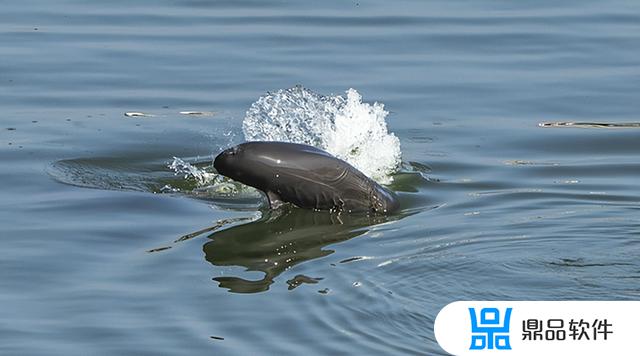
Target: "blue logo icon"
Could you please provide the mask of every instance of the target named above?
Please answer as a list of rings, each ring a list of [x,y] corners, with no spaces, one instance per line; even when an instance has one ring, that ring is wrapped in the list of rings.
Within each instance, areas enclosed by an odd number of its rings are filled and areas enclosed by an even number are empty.
[[[470,350],[482,350],[487,349],[510,350],[509,336],[510,318],[512,309],[507,307],[501,324],[500,317],[500,311],[496,308],[482,308],[479,313],[480,322],[478,322],[478,316],[474,308],[468,308],[471,320],[471,328],[472,336]]]

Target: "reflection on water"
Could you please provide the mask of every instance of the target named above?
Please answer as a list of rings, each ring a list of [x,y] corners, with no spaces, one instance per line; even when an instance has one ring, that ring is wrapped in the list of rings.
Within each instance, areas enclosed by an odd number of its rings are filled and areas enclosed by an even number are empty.
[[[432,202],[428,195],[422,193],[432,184],[426,175],[430,168],[418,162],[407,162],[394,177],[394,182],[390,187],[398,193],[403,211],[400,215],[391,216],[341,215],[301,209],[290,206],[277,210],[267,210],[256,221],[254,216],[224,219],[211,226],[184,235],[175,240],[174,244],[205,235],[211,240],[203,246],[206,260],[216,266],[240,266],[251,272],[260,272],[264,275],[260,280],[237,276],[225,276],[212,278],[222,287],[237,293],[254,293],[267,291],[277,276],[298,263],[326,256],[334,252],[326,246],[365,234],[377,225],[398,220],[406,216],[425,211]],[[234,182],[218,181],[218,175],[206,171],[210,165],[210,161],[191,164],[175,159],[169,167],[160,160],[146,161],[124,157],[95,157],[63,160],[56,161],[48,167],[48,174],[61,183],[84,187],[115,190],[127,190],[186,195],[211,202],[218,208],[225,208],[236,211],[256,210],[264,199],[255,189]],[[291,290],[304,283],[317,283],[321,278],[299,275],[286,282]],[[151,254],[172,249],[172,244],[145,250]],[[208,181],[198,181],[196,174],[211,174],[217,176]],[[233,194],[220,190],[221,184],[235,184]],[[181,174],[174,174],[169,171],[179,164],[187,168],[178,170]]]
[[[300,263],[332,254],[334,250],[325,248],[329,245],[363,235],[379,224],[396,220],[401,217],[365,216],[352,216],[331,214],[327,212],[318,212],[295,208],[266,211],[261,218],[252,222],[213,232],[208,237],[211,241],[204,244],[203,249],[207,261],[216,266],[243,266],[248,271],[257,271],[265,274],[261,279],[254,280],[234,276],[214,277],[221,287],[237,293],[254,293],[268,290],[274,279],[284,271]],[[316,278],[300,276],[294,281],[290,281],[289,286],[318,280]]]

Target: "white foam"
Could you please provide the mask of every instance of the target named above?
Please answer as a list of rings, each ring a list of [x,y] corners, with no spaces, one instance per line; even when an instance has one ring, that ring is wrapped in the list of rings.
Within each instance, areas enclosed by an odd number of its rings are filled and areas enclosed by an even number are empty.
[[[259,197],[260,193],[253,188],[234,181],[222,175],[208,172],[206,168],[211,168],[211,166],[199,168],[175,156],[173,160],[167,167],[173,170],[175,175],[181,175],[185,180],[192,179],[197,183],[195,188],[186,192],[197,195],[204,195],[210,197],[237,197],[252,198]],[[173,187],[169,185],[165,185],[160,192],[170,193],[174,193],[182,190]]]
[[[393,133],[389,133],[385,119],[388,114],[382,103],[363,103],[361,95],[354,89],[346,90],[346,98],[342,96],[323,96],[297,85],[295,87],[270,93],[258,99],[249,109],[243,122],[243,132],[247,141],[279,141],[301,143],[318,147],[346,161],[376,181],[388,185],[392,180],[392,174],[397,170],[401,162],[400,141]]]
[[[215,180],[217,175],[212,173],[209,173],[203,170],[201,170],[187,162],[186,162],[179,158],[173,156],[173,161],[167,167],[175,171],[175,175],[183,175],[184,179],[191,178],[195,179],[199,187],[200,186],[205,186],[211,183]]]

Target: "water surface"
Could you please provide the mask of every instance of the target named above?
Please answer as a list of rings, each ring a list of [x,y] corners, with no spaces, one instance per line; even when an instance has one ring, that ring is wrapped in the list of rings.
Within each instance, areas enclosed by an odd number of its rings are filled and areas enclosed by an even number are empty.
[[[439,309],[452,301],[475,299],[578,299],[637,300],[640,295],[640,222],[640,132],[637,127],[640,98],[640,6],[634,1],[584,1],[513,3],[504,2],[330,1],[303,4],[280,1],[154,1],[94,3],[67,0],[55,3],[35,0],[2,4],[0,16],[0,290],[0,353],[5,354],[381,354],[443,354],[433,336],[433,322]],[[349,88],[357,89],[365,103],[385,103],[387,128],[399,138],[403,167],[391,184],[409,208],[404,215],[379,220],[295,211],[280,214],[258,213],[261,199],[250,192],[226,200],[167,168],[176,156],[205,170],[213,154],[244,139],[242,127],[246,112],[260,96],[299,84],[323,95],[344,95]],[[180,111],[213,111],[213,115],[180,115]],[[126,117],[124,112],[141,112],[154,116]]]

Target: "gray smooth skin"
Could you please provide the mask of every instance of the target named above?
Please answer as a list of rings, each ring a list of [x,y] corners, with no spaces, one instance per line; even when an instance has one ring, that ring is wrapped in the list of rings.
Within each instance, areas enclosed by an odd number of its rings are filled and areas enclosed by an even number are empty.
[[[389,214],[399,209],[399,203],[396,195],[380,185],[347,163],[318,148],[300,144],[280,142],[247,142],[223,151],[215,158],[214,166],[220,174],[260,190],[266,194],[271,208],[277,208],[285,201],[302,208],[351,212],[367,212],[381,214]]]

